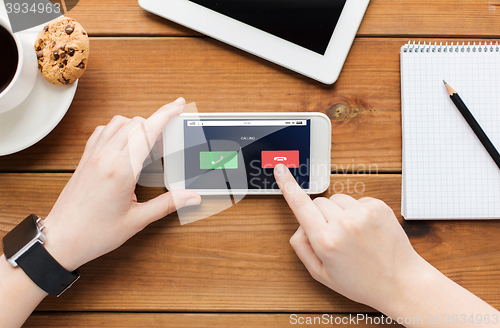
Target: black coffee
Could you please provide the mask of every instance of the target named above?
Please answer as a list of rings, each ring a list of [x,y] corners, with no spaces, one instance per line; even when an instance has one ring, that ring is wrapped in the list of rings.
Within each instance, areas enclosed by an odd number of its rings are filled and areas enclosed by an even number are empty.
[[[18,64],[18,51],[17,46],[13,37],[4,27],[0,26],[0,93],[8,86],[14,77],[16,73]]]

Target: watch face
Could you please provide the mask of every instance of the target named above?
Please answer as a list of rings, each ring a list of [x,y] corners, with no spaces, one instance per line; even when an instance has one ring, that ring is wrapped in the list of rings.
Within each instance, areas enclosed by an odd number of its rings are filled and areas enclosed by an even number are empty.
[[[12,257],[27,244],[37,237],[39,233],[36,223],[37,217],[32,214],[24,220],[7,234],[2,240],[2,245],[4,253],[7,259]]]

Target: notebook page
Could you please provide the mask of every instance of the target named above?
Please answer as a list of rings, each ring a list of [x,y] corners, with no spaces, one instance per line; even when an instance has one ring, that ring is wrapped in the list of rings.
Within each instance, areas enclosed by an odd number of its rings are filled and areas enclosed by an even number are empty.
[[[458,93],[497,149],[500,150],[500,52],[493,52],[466,45],[458,47],[433,47],[420,47],[418,52],[401,52],[401,65],[403,148],[403,173],[402,214],[407,219],[443,219],[500,218],[500,170],[482,144],[448,96],[442,80],[446,80]]]

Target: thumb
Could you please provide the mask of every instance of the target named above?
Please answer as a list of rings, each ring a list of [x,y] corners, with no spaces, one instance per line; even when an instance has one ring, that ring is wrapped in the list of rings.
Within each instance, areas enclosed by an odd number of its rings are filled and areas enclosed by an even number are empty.
[[[201,198],[199,194],[195,192],[186,190],[173,190],[141,204],[139,216],[144,220],[145,226],[164,217],[180,208],[187,206],[199,205],[201,202]]]

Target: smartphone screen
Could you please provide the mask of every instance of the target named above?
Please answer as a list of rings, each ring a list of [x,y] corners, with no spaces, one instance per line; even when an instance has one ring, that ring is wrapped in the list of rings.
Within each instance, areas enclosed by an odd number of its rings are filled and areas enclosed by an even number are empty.
[[[184,159],[185,185],[187,189],[279,189],[273,174],[273,170],[276,165],[281,163],[287,166],[299,184],[304,189],[309,189],[310,181],[311,119],[186,119],[184,123]]]

